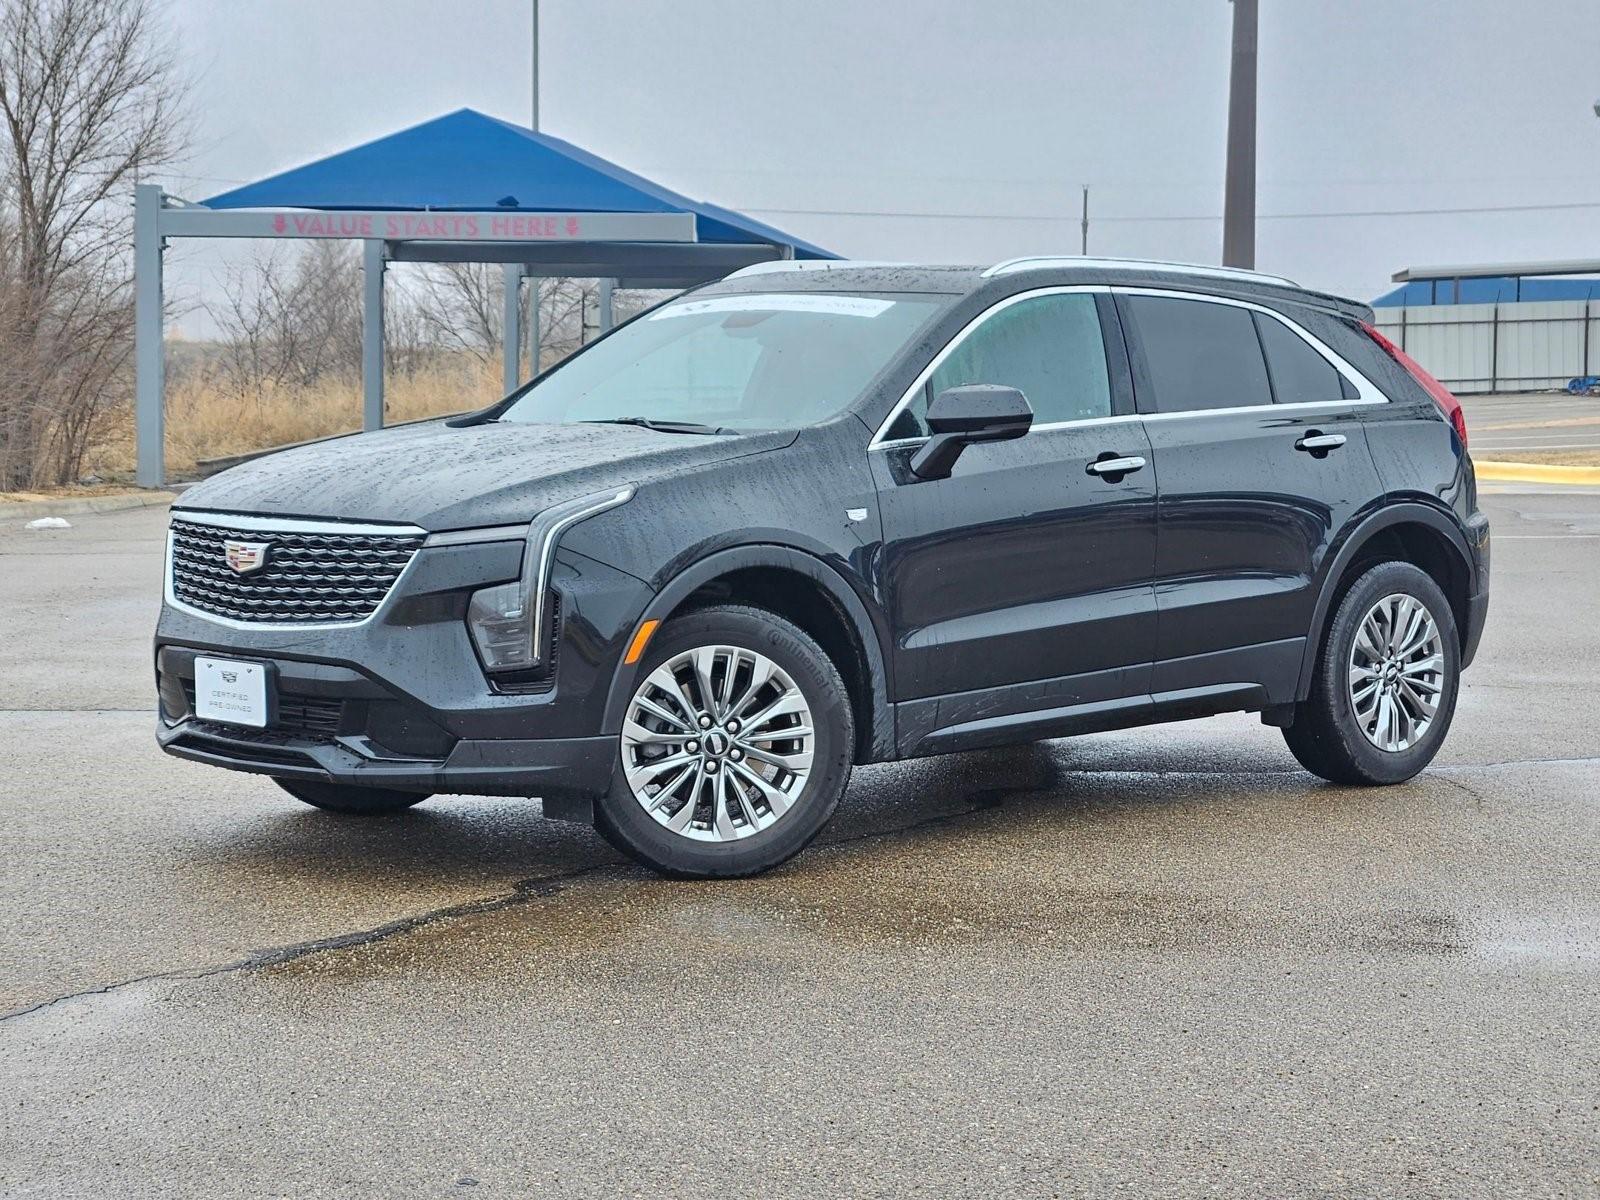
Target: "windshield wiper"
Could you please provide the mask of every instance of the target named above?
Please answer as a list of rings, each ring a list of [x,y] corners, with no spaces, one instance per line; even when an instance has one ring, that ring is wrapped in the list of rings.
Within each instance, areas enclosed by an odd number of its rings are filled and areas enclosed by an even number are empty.
[[[708,435],[729,434],[736,431],[697,423],[654,419],[640,416],[628,416],[587,421],[582,423],[599,423],[637,426],[661,432]]]

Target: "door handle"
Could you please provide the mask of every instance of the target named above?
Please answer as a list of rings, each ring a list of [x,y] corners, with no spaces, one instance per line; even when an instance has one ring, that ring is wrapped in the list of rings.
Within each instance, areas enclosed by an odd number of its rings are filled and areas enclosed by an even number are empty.
[[[1141,456],[1121,456],[1119,457],[1105,457],[1089,462],[1086,467],[1088,473],[1099,476],[1120,476],[1141,470],[1146,466],[1146,460]]]
[[[1343,446],[1347,439],[1343,434],[1324,434],[1313,431],[1295,442],[1294,446],[1296,450],[1310,453],[1320,458],[1330,451]]]

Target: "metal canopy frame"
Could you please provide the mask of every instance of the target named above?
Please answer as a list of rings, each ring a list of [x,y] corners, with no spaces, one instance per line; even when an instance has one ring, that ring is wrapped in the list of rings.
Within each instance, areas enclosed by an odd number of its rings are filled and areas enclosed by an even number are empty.
[[[1600,258],[1550,261],[1485,264],[1429,266],[1410,267],[1396,272],[1391,276],[1393,282],[1438,281],[1471,278],[1532,277],[1600,274]]]
[[[141,487],[160,487],[165,481],[164,249],[169,238],[275,238],[360,240],[363,244],[362,429],[380,429],[384,422],[384,273],[387,262],[482,262],[503,264],[506,281],[503,338],[505,391],[521,385],[521,282],[546,278],[600,278],[600,328],[607,331],[613,323],[612,296],[615,287],[685,289],[754,263],[794,257],[793,245],[766,243],[699,243],[694,213],[485,211],[272,209],[242,210],[212,209],[170,196],[156,184],[141,184],[135,195],[135,253],[136,481]],[[534,374],[539,354],[538,308],[531,306]]]

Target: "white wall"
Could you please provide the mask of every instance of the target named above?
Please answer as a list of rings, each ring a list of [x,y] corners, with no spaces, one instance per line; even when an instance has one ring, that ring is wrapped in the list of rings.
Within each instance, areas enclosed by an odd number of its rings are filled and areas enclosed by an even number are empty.
[[[1458,393],[1531,391],[1561,388],[1573,377],[1600,372],[1600,300],[1377,308],[1374,325],[1453,391]]]

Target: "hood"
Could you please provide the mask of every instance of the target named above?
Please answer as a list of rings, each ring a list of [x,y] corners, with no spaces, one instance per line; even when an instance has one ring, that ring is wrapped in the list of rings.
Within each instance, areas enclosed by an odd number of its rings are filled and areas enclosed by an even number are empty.
[[[459,427],[433,421],[325,441],[273,454],[230,469],[184,491],[173,508],[359,521],[408,523],[432,532],[527,521],[551,504],[612,487],[649,480],[781,447],[794,441],[795,432],[712,435],[678,434],[620,425],[490,423]]]

